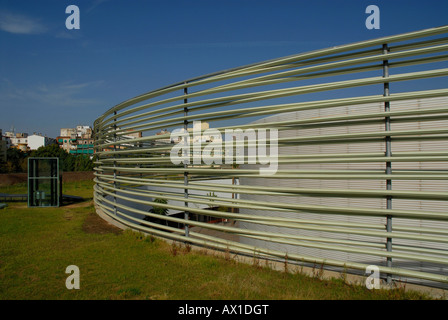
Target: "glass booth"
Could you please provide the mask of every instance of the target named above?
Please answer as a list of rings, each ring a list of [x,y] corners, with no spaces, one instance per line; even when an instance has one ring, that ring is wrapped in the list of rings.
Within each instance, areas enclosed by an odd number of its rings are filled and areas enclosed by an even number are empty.
[[[59,159],[56,157],[50,157],[46,158],[40,157],[30,157],[28,160],[28,207],[59,207],[62,201],[62,186],[61,175],[59,167]]]

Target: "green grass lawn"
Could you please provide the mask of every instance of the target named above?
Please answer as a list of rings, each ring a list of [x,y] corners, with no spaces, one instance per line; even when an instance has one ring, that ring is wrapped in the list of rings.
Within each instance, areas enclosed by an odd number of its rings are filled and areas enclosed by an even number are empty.
[[[74,195],[82,197],[87,200],[93,198],[93,188],[94,182],[91,180],[85,180],[83,181],[76,181],[72,182],[64,183],[62,193],[65,195]],[[24,194],[28,193],[27,184],[26,182],[24,183],[20,183],[9,186],[4,186],[0,187],[0,193],[15,194]]]
[[[162,240],[129,231],[124,232],[103,222],[95,213],[92,203],[92,181],[68,182],[64,188],[64,194],[83,196],[87,201],[58,208],[27,208],[26,203],[10,203],[7,208],[0,210],[0,299],[179,299],[273,299],[277,300],[290,299],[429,299],[425,295],[400,289],[390,290],[369,290],[362,286],[346,284],[342,279],[325,280],[309,277],[299,273],[287,273],[249,264],[240,263],[202,251],[190,250],[184,246],[176,247]],[[77,265],[80,271],[80,290],[68,290],[64,284],[68,275],[65,271],[68,265]],[[26,191],[26,185],[0,188],[0,192],[21,193]]]

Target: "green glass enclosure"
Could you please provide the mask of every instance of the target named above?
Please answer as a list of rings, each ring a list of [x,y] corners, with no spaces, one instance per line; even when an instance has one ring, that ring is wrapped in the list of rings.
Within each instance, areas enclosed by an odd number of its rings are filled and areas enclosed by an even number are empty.
[[[59,166],[59,159],[56,157],[40,158],[34,157],[30,157],[28,160],[28,207],[57,207],[61,205],[62,189],[62,184]]]

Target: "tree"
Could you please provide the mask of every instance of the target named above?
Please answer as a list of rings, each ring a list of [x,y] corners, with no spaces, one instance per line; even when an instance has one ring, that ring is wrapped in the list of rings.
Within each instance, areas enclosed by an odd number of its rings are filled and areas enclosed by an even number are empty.
[[[7,162],[2,160],[0,160],[0,173],[7,173],[8,171],[7,166]]]
[[[40,148],[31,152],[31,156],[34,157],[52,157],[65,158],[68,154],[65,150],[61,148],[56,144],[50,144],[52,145],[38,147]]]
[[[15,173],[26,172],[27,170],[27,154],[24,152],[16,148],[8,148],[7,153],[7,159],[6,163],[3,164],[3,168],[2,171],[11,173]]]
[[[0,162],[0,173],[14,173],[27,172],[27,168],[28,156],[33,157],[55,157],[59,158],[60,168],[61,170],[66,172],[77,171],[92,171],[94,166],[94,161],[90,159],[90,157],[86,155],[76,155],[70,154],[56,144],[52,144],[47,146],[42,146],[28,154],[16,148],[9,148],[7,151],[7,162]]]
[[[58,157],[60,161],[60,167],[63,171],[67,172],[74,171],[89,171],[93,170],[94,164],[92,160],[88,156],[84,155],[75,155],[67,153],[64,149],[60,148],[57,144],[50,145],[41,147],[31,153],[31,157]]]
[[[88,156],[84,155],[79,155],[77,156],[73,156],[75,157],[74,166],[74,171],[89,171],[93,170],[94,165],[93,162]]]
[[[211,203],[207,204],[209,208],[209,209],[213,209],[214,207],[214,202],[213,204],[214,200],[212,199],[217,197],[217,196],[214,192],[211,192],[207,193],[207,196],[210,197],[210,202]]]
[[[67,156],[63,161],[62,159],[62,170],[66,172],[70,172],[75,171],[75,157],[71,156]]]
[[[168,209],[163,207],[156,206],[152,206],[154,207],[150,210],[153,212],[160,215],[166,215],[168,211]],[[155,200],[154,198],[154,202],[161,204],[167,204],[167,200],[165,199],[160,198],[156,198]]]
[[[160,215],[167,215],[168,211],[168,209],[163,207],[160,207],[156,205],[153,205],[149,212],[154,213]],[[168,221],[164,219],[153,218],[148,216],[144,216],[143,220],[164,225],[168,225]],[[155,203],[162,204],[167,204],[167,200],[165,199],[160,198],[156,198],[153,200]]]
[[[33,157],[55,157],[59,158],[60,166],[60,168],[64,171],[73,171],[73,168],[67,168],[65,164],[66,164],[67,160],[70,156],[65,150],[61,148],[56,144],[51,144],[51,145],[39,147],[37,150],[32,151],[30,156]]]

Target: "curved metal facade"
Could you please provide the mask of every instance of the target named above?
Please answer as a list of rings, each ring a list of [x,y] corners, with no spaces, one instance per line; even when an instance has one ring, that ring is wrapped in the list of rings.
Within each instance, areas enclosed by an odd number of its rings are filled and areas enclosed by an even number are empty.
[[[293,254],[312,256],[324,259],[358,262],[367,265],[387,265],[387,256],[370,253],[386,247],[386,238],[374,234],[384,234],[387,223],[386,216],[367,214],[350,215],[345,209],[354,208],[387,210],[387,198],[371,195],[360,195],[355,192],[382,192],[387,189],[386,180],[370,179],[331,179],[269,179],[244,177],[240,179],[241,185],[263,188],[274,185],[285,190],[308,190],[308,194],[294,194],[270,196],[251,194],[242,194],[241,199],[255,201],[281,202],[285,204],[335,208],[342,208],[332,213],[308,210],[297,212],[242,209],[241,214],[274,216],[303,221],[302,225],[292,228],[243,222],[240,228],[269,233],[291,234],[302,241],[301,246],[253,238],[241,238],[243,243]],[[429,239],[439,231],[445,234],[448,229],[448,221],[433,219],[425,219],[424,214],[430,212],[444,214],[448,212],[448,201],[435,198],[438,192],[444,197],[448,188],[448,181],[427,179],[393,180],[392,191],[405,191],[409,193],[392,197],[392,210],[414,211],[422,214],[418,217],[392,218],[392,229],[398,237],[392,239],[392,253],[419,255],[418,259],[401,258],[399,254],[392,259],[392,267],[448,275],[448,264],[425,260],[425,254],[445,255],[447,247],[446,241],[425,241],[425,235]],[[279,169],[284,170],[290,169],[307,171],[322,170],[384,171],[384,163],[374,161],[375,157],[383,155],[386,148],[385,141],[361,141],[354,139],[334,139],[323,143],[280,147],[279,157],[295,157],[296,163],[282,164]],[[418,139],[392,140],[391,145],[394,157],[392,165],[393,172],[442,172],[446,170],[448,157],[442,158],[438,161],[417,161],[417,154],[435,155],[448,149],[448,141]],[[384,121],[345,121],[325,126],[310,126],[280,131],[279,138],[345,134],[377,132],[384,129]],[[317,109],[280,114],[259,120],[257,124],[297,120],[320,119],[350,115],[359,115],[380,112],[385,106],[381,103],[330,108],[324,111]],[[448,104],[446,97],[396,101],[390,105],[391,110],[409,111],[445,108]],[[423,119],[394,119],[392,127],[398,130],[412,130],[448,127],[448,119]],[[394,231],[421,231],[417,237]],[[321,159],[328,155],[333,155],[327,162]],[[314,195],[311,190],[317,190]],[[422,197],[424,193],[428,198]]]
[[[377,265],[389,282],[394,278],[427,281],[442,288],[448,283],[448,117],[446,78],[448,74],[448,26],[444,26],[285,57],[191,79],[135,97],[110,109],[95,121],[96,181],[94,197],[97,210],[126,226],[171,239],[252,255],[355,270],[364,272],[369,264]],[[259,169],[267,166],[260,155],[249,153],[251,146],[259,147],[267,141],[278,146],[278,168],[273,175],[262,175]],[[244,158],[239,158],[232,140],[221,134],[226,130],[239,130],[249,134],[244,143]],[[189,148],[172,151],[180,146],[171,133],[182,128],[191,138]],[[172,161],[180,150],[189,162]],[[232,149],[213,147],[213,153],[203,155],[219,142],[221,146],[231,143]],[[214,131],[200,126],[197,131],[195,121],[206,122]],[[269,136],[261,135],[262,129],[271,130]]]

